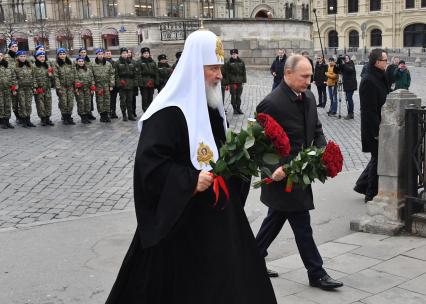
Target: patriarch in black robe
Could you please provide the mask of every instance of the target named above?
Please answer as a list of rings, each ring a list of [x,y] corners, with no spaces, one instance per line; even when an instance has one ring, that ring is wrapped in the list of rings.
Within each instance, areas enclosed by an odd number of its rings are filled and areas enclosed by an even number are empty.
[[[229,200],[221,193],[218,205],[214,207],[215,197],[211,186],[213,181],[209,160],[217,160],[220,147],[225,140],[226,124],[220,90],[221,73],[220,68],[223,63],[223,47],[219,38],[210,31],[200,30],[191,34],[187,39],[180,63],[164,88],[144,114],[140,122],[141,133],[136,155],[134,174],[134,194],[137,223],[137,229],[106,304],[164,304],[168,303],[203,304],[277,304],[266,270],[264,260],[260,257],[254,237],[243,209],[244,197],[241,193],[241,181],[237,179],[226,180],[230,194]]]

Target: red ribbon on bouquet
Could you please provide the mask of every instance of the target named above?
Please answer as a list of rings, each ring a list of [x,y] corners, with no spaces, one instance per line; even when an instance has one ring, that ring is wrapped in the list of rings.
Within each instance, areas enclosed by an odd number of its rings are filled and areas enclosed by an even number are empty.
[[[218,203],[220,192],[220,188],[225,194],[228,201],[230,198],[230,196],[229,191],[225,182],[222,176],[216,176],[211,173],[211,176],[213,176],[213,189],[216,198],[214,206],[216,207]]]
[[[292,191],[293,185],[293,181],[292,181],[289,179],[287,179],[286,187],[285,188],[285,192],[290,193]]]

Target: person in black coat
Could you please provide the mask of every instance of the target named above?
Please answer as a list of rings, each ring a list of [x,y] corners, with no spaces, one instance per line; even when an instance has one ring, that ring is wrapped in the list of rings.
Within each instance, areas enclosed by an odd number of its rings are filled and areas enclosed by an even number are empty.
[[[392,58],[392,62],[386,69],[386,74],[390,91],[393,91],[395,88],[395,80],[394,71],[399,68],[398,67],[400,62],[400,58],[398,57],[394,57]]]
[[[354,119],[354,108],[353,95],[355,90],[357,90],[357,85],[356,72],[355,65],[348,55],[345,55],[338,65],[338,69],[342,76],[343,88],[345,92],[348,112],[348,114],[344,119]]]
[[[327,70],[328,66],[325,62],[324,58],[319,56],[318,55],[314,71],[314,82],[317,88],[319,98],[317,107],[322,107],[323,109],[326,105],[327,99],[327,78],[325,74]]]
[[[342,286],[343,284],[330,278],[322,266],[323,262],[313,238],[309,210],[314,209],[312,188],[309,186],[304,189],[296,184],[290,194],[284,191],[286,183],[285,174],[282,165],[271,168],[273,183],[263,185],[260,200],[269,207],[268,214],[264,220],[256,237],[261,256],[266,257],[268,248],[282,228],[287,219],[293,230],[300,255],[308,272],[309,281],[311,286],[326,289],[330,289]],[[282,163],[287,163],[301,151],[302,147],[306,147],[312,144],[318,147],[322,147],[326,145],[321,123],[318,118],[315,98],[311,91],[307,90],[312,73],[311,65],[307,58],[300,55],[295,55],[288,58],[285,66],[284,81],[259,104],[255,110],[259,113],[265,113],[271,115],[283,128],[287,132],[291,145],[291,155]],[[269,276],[279,276],[275,271],[268,270]]]
[[[371,153],[371,159],[367,166],[357,181],[354,190],[365,195],[365,202],[371,201],[378,192],[378,177],[377,173],[378,153],[378,148],[379,128],[381,121],[381,110],[386,100],[389,89],[385,71],[387,63],[387,55],[385,51],[381,49],[374,49],[369,58],[369,63],[368,72],[365,77],[361,80],[359,92],[360,96],[361,114],[361,132],[362,152]]]
[[[314,72],[314,65],[313,61],[309,56],[309,52],[307,51],[303,51],[302,54],[304,57],[308,59],[311,65],[312,71],[311,80],[310,78],[310,83],[312,83],[314,80],[313,74]],[[311,88],[311,84],[308,87],[309,91]]]
[[[287,56],[284,49],[280,49],[277,51],[277,55],[270,68],[270,71],[273,77],[274,77],[273,82],[272,90],[274,90],[282,81],[284,74],[284,67],[287,57]]]

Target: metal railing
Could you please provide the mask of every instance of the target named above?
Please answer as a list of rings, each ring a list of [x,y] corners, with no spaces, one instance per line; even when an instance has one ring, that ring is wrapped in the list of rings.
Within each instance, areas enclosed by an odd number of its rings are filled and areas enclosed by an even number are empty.
[[[425,193],[426,178],[426,107],[411,107],[406,109],[405,114],[405,139],[407,163],[406,194],[404,218],[407,231],[411,232],[412,230],[413,215],[423,211],[426,204],[426,191]]]
[[[177,21],[175,22],[171,22],[161,23],[160,26],[161,37],[161,41],[174,41],[185,40],[189,34],[199,29],[199,21]]]

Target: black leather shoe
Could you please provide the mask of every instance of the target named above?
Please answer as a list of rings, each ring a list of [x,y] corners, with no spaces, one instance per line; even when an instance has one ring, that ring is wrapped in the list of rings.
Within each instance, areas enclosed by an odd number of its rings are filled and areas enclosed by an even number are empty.
[[[366,190],[365,187],[362,187],[358,185],[354,185],[356,186],[352,189],[356,192],[360,194],[366,195],[364,194],[366,194]]]
[[[365,195],[364,202],[366,203],[373,200],[374,196]]]
[[[270,269],[267,269],[267,273],[269,277],[277,277],[279,276],[278,272],[275,271]]]
[[[344,286],[343,285],[343,283],[339,281],[333,279],[328,275],[326,275],[321,278],[313,281],[310,281],[310,286],[320,288],[324,290],[330,290]]]

